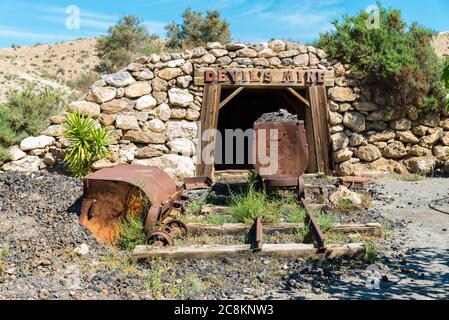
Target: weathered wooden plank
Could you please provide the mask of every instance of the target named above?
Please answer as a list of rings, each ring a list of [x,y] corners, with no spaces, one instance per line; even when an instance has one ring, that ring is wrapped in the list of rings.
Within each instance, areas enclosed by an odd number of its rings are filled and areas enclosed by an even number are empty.
[[[260,257],[300,258],[337,259],[346,258],[361,259],[365,256],[366,250],[364,243],[355,243],[340,245],[328,245],[324,251],[320,251],[310,244],[300,244],[292,243],[290,244],[264,244],[262,251],[253,251],[249,245],[209,245],[182,247],[171,247],[153,248],[145,246],[136,246],[132,254],[131,261],[135,263],[142,259],[153,259],[158,258],[179,260],[186,259],[215,259],[227,257],[230,258],[235,258],[247,256]]]
[[[241,224],[227,224],[219,225],[195,223],[187,224],[190,234],[195,235],[199,235],[204,233],[212,235],[237,234],[246,234],[250,229],[251,225]],[[367,224],[338,224],[331,228],[329,232],[342,233],[346,234],[351,233],[357,233],[368,236],[381,237],[383,234],[381,225],[377,223],[369,223]],[[296,224],[288,223],[283,223],[279,224],[263,224],[263,229],[265,234],[282,233],[293,233],[300,229],[304,228],[304,224],[300,223]]]
[[[197,86],[212,84],[216,84],[226,86],[268,87],[307,87],[314,84],[321,84],[325,86],[333,86],[335,82],[335,71],[331,70],[311,69],[307,70],[299,69],[271,69],[249,68],[212,68],[196,67],[194,70],[194,84]],[[206,72],[213,72],[213,77],[208,80]],[[313,76],[309,79],[308,75],[309,71]],[[219,77],[220,72],[224,73],[223,77]],[[234,80],[231,74],[236,77]]]
[[[244,224],[228,224],[218,225],[208,224],[194,223],[190,223],[186,225],[188,226],[189,234],[193,234],[196,235],[204,233],[217,235],[230,234],[244,234],[250,231],[251,226]],[[302,224],[263,224],[263,229],[265,234],[272,234],[277,232],[284,233],[292,233],[305,226]]]
[[[307,170],[308,173],[319,173],[318,164],[318,159],[316,149],[315,136],[313,120],[312,113],[312,108],[305,108],[305,112],[306,118],[305,120],[306,134],[307,141],[309,154],[309,158]],[[307,90],[307,96],[311,97],[310,94]]]
[[[226,104],[230,101],[243,90],[244,90],[244,87],[239,87],[235,90],[219,104],[219,109],[223,108]]]
[[[323,172],[326,174],[332,175],[333,163],[330,158],[332,154],[330,150],[331,144],[329,123],[328,118],[329,116],[327,106],[327,99],[326,88],[322,86],[313,86],[309,88],[309,92],[311,108],[311,114],[313,126],[314,140],[317,163],[317,168],[318,172]]]
[[[299,93],[295,90],[292,88],[288,87],[287,90],[294,96],[302,102],[308,107],[310,107],[310,102]]]
[[[200,119],[201,121],[201,137],[202,139],[199,143],[200,148],[198,148],[196,171],[196,175],[213,178],[213,174],[214,164],[205,163],[202,154],[204,149],[207,145],[215,143],[215,131],[211,131],[210,129],[216,129],[218,120],[218,108],[221,92],[221,87],[217,85],[206,85],[204,88],[203,101]],[[215,147],[213,144],[212,157],[214,156]],[[205,132],[209,132],[209,136],[205,136]]]
[[[381,225],[378,223],[369,223],[365,224],[345,224],[337,225],[331,228],[330,231],[332,232],[339,233],[343,233],[347,234],[352,233],[358,233],[364,235],[372,236],[377,237],[382,237],[383,233]]]

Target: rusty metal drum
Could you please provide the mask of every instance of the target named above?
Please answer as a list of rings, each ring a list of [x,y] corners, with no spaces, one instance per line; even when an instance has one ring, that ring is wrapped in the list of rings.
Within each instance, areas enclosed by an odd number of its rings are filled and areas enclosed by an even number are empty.
[[[162,206],[168,203],[173,195],[177,193],[177,186],[168,175],[161,169],[154,167],[135,165],[118,165],[112,168],[103,169],[88,175],[84,178],[84,187],[83,202],[80,217],[80,222],[91,231],[96,238],[102,243],[113,244],[119,231],[119,224],[120,218],[126,218],[129,212],[140,212],[141,209],[145,210],[149,206]]]

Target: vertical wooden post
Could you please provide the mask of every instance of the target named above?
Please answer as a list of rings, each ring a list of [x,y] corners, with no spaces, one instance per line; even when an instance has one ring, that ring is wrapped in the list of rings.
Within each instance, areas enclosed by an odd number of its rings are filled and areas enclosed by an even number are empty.
[[[311,86],[309,89],[310,104],[311,106],[310,115],[312,122],[316,159],[317,171],[330,175],[333,171],[333,156],[331,144],[329,122],[329,115],[327,105],[327,98],[326,87],[322,86]]]
[[[203,100],[201,114],[201,126],[200,139],[198,142],[196,173],[197,176],[204,176],[213,179],[214,164],[205,164],[202,158],[202,153],[205,147],[211,143],[215,144],[215,134],[209,135],[205,141],[201,141],[205,135],[203,135],[206,130],[213,129],[217,129],[219,108],[221,93],[221,86],[213,84],[214,85],[205,85],[204,88]],[[215,146],[213,146],[214,149],[212,153],[215,154]]]

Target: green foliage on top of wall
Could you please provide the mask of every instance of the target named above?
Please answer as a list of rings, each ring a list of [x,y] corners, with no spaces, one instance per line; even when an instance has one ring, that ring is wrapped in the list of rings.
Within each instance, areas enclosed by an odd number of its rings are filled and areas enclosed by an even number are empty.
[[[208,42],[220,42],[224,44],[230,42],[231,37],[229,24],[226,20],[222,19],[218,11],[208,11],[204,16],[202,12],[187,8],[182,15],[183,22],[180,24],[173,22],[165,27],[169,41],[167,45],[171,48],[191,48],[199,46],[204,46]]]
[[[426,110],[440,110],[443,104],[445,94],[444,85],[441,79],[442,65],[432,46],[432,31],[415,23],[407,25],[398,10],[383,8],[379,3],[379,19],[378,24],[373,25],[370,14],[362,10],[354,16],[345,16],[340,20],[334,21],[335,30],[321,34],[319,40],[315,45],[325,50],[330,57],[343,63],[352,65],[355,70],[380,89],[391,106],[404,107],[414,106]]]
[[[130,63],[134,55],[141,54],[146,51],[148,47],[152,46],[152,42],[159,38],[157,36],[149,33],[147,29],[144,25],[141,19],[135,16],[129,15],[123,17],[114,25],[109,28],[107,35],[100,37],[96,46],[97,54],[100,59],[100,63],[97,67],[97,71],[102,72],[114,72],[120,69]]]

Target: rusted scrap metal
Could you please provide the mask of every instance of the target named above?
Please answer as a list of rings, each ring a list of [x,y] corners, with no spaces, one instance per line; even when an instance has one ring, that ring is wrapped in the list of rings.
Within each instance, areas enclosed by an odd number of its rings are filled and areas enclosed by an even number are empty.
[[[308,148],[306,135],[304,121],[286,121],[282,122],[270,122],[254,123],[255,132],[254,147],[255,168],[264,181],[273,181],[281,184],[289,179],[295,180],[303,176],[308,164]],[[264,159],[260,159],[257,151],[260,148],[266,152],[262,154],[269,156],[276,152],[278,153],[278,162],[277,169],[273,172],[265,172],[270,165],[265,163]],[[277,136],[271,136],[272,132],[277,132]],[[296,185],[297,181],[293,181],[291,185]]]
[[[208,177],[191,177],[189,178],[185,178],[184,181],[184,188],[187,190],[191,190],[206,189],[210,188],[212,184],[212,180]]]
[[[372,182],[372,178],[367,177],[363,177],[343,176],[345,177],[340,177],[339,180],[340,184],[350,189],[367,189]]]
[[[84,180],[84,188],[83,203],[79,221],[91,231],[98,241],[108,244],[114,244],[120,229],[120,220],[135,217],[142,214],[146,214],[144,229],[147,241],[152,241],[153,238],[165,238],[164,244],[173,244],[173,239],[169,239],[170,235],[162,225],[163,220],[168,217],[182,212],[184,208],[181,192],[171,178],[161,169],[154,167],[135,165],[119,165],[112,168],[103,169],[88,175]],[[163,231],[169,235],[161,235],[157,233]]]
[[[263,229],[262,222],[260,217],[257,217],[254,222],[248,234],[248,239],[251,246],[251,249],[255,251],[261,251],[263,248]]]

